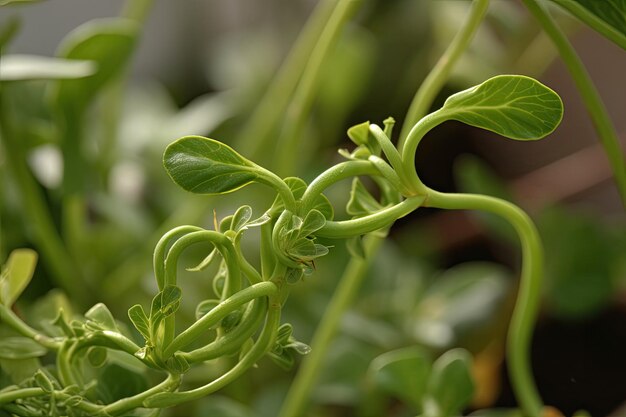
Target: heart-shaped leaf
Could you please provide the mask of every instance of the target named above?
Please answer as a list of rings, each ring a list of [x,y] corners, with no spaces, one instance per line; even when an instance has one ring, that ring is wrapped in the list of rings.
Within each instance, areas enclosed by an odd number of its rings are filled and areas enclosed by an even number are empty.
[[[37,262],[38,257],[36,252],[30,249],[19,249],[12,251],[0,276],[0,303],[10,308],[26,287],[30,281],[34,272]]]
[[[390,394],[399,398],[411,406],[416,412],[421,412],[422,408],[422,400],[427,386],[428,376],[430,372],[432,360],[426,350],[418,346],[413,346],[388,352],[379,356],[373,360],[370,367],[370,371],[377,386],[381,389]]]
[[[164,167],[173,181],[187,191],[200,194],[221,194],[235,191],[255,181],[259,176],[259,171],[255,164],[244,158],[227,145],[215,140],[198,136],[186,136],[175,141],[168,146],[164,154]]]
[[[554,131],[561,121],[563,113],[563,105],[561,99],[554,91],[535,80],[526,76],[512,75],[502,75],[491,78],[479,85],[455,94],[449,97],[440,111],[445,118],[460,121],[469,125],[492,131],[500,135],[517,140],[533,140],[540,139]]]
[[[81,78],[93,75],[96,71],[96,66],[92,61],[80,60],[73,60],[51,57],[31,55],[24,55],[13,54],[5,55],[0,62],[0,81],[50,80],[55,79],[70,79]]]
[[[551,0],[567,10],[579,19],[624,49],[626,49],[626,3],[622,0]]]
[[[453,349],[443,354],[434,362],[424,401],[424,415],[428,417],[447,417],[459,415],[463,408],[467,406],[474,393],[474,383],[471,374],[471,356],[465,349]]]

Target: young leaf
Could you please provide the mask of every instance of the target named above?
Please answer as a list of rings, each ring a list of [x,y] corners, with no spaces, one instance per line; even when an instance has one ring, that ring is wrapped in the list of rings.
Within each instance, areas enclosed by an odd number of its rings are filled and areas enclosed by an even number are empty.
[[[313,209],[306,216],[300,228],[299,235],[301,237],[306,237],[312,235],[316,231],[322,228],[326,224],[326,219],[322,213],[317,210]]]
[[[433,365],[431,375],[428,384],[424,405],[425,416],[430,417],[448,417],[458,415],[469,402],[474,394],[474,384],[471,372],[471,356],[465,349],[454,349],[445,353],[438,358]]]
[[[10,308],[26,287],[30,281],[34,272],[37,262],[37,253],[30,249],[18,249],[11,252],[4,269],[0,276],[0,303]]]
[[[128,310],[128,315],[135,328],[139,331],[146,341],[150,339],[150,328],[149,321],[144,311],[142,306],[140,304],[136,304]]]
[[[382,205],[373,197],[358,178],[354,178],[352,184],[349,200],[346,207],[346,211],[349,215],[357,217],[368,215],[382,209]]]
[[[219,257],[220,253],[217,249],[214,248],[209,254],[209,255],[202,260],[198,265],[194,267],[186,268],[186,270],[192,272],[196,272],[201,271],[207,268],[213,261]]]
[[[166,317],[172,314],[178,310],[182,296],[182,292],[180,288],[174,285],[167,285],[161,293],[161,305],[160,309],[164,317]]]
[[[112,315],[108,308],[102,303],[98,303],[85,313],[85,317],[94,323],[98,328],[105,330],[118,331],[117,326],[115,320]]]
[[[414,408],[418,412],[422,410],[422,401],[426,388],[428,377],[431,367],[431,359],[428,353],[422,348],[418,346],[413,346],[388,352],[379,356],[372,361],[370,371],[377,386],[388,393],[393,395],[401,399]]]
[[[5,55],[0,62],[0,81],[50,80],[57,79],[70,79],[81,78],[93,75],[96,71],[96,67],[93,62],[84,60],[71,60],[60,58],[31,55],[24,55],[13,54]]]
[[[351,141],[357,145],[357,146],[362,145],[366,146],[370,144],[369,135],[370,135],[369,128],[371,122],[367,121],[351,127],[348,129],[347,134]]]
[[[187,191],[200,194],[221,194],[235,191],[255,181],[260,176],[256,165],[244,158],[227,145],[215,140],[198,136],[186,136],[175,141],[166,148],[163,161],[165,169],[174,182]]]
[[[36,342],[29,338],[18,336],[13,337],[4,337],[0,338],[0,359],[8,359],[13,360],[34,358],[43,356],[47,353],[47,349]]]
[[[244,205],[237,210],[233,216],[231,225],[230,229],[238,233],[242,228],[246,226],[247,222],[251,219],[252,215],[252,209],[249,205]]]
[[[207,299],[209,300],[204,300],[197,305],[195,313],[196,320],[199,320],[201,318],[218,305],[220,301],[219,300],[211,299]]]
[[[567,10],[587,25],[591,27],[610,40],[624,49],[626,49],[626,3],[622,0],[551,0]]]
[[[447,119],[453,119],[473,126],[492,131],[500,135],[517,140],[533,140],[540,139],[554,131],[561,121],[563,113],[563,105],[561,99],[554,91],[535,80],[526,76],[512,75],[502,75],[491,78],[479,85],[452,95],[446,101],[440,110]]]

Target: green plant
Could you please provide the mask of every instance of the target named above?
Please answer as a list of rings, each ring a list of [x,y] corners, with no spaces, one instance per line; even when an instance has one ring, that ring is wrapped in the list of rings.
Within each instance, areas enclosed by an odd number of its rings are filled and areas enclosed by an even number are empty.
[[[542,406],[529,373],[527,353],[531,329],[536,315],[541,272],[541,248],[535,229],[527,216],[512,204],[490,197],[467,194],[446,194],[430,189],[419,180],[413,162],[419,142],[429,130],[448,120],[456,120],[518,140],[538,140],[553,131],[562,118],[562,105],[558,95],[535,80],[521,76],[497,76],[477,86],[451,96],[439,110],[421,119],[410,132],[403,147],[398,149],[391,142],[393,119],[386,120],[384,130],[374,124],[364,123],[351,128],[347,133],[357,148],[341,152],[347,160],[328,169],[309,184],[296,177],[284,179],[246,159],[224,144],[214,140],[196,136],[183,137],[170,145],[164,153],[164,164],[171,178],[185,190],[202,194],[230,193],[254,182],[270,186],[277,194],[276,201],[255,220],[251,206],[243,206],[212,230],[183,225],[165,234],[154,251],[154,270],[159,290],[147,314],[140,304],[129,309],[129,317],[145,341],[141,348],[120,331],[108,310],[101,303],[89,310],[81,320],[67,321],[62,312],[55,323],[61,334],[42,334],[27,326],[10,309],[14,294],[0,308],[3,320],[23,336],[39,343],[31,355],[42,356],[41,348],[56,351],[58,375],[40,372],[19,386],[3,390],[0,399],[11,410],[32,410],[49,401],[61,410],[73,409],[75,413],[120,415],[140,407],[161,408],[200,398],[217,390],[239,377],[266,354],[286,366],[292,365],[296,353],[308,353],[309,348],[291,337],[291,324],[280,324],[280,312],[292,285],[314,271],[316,259],[327,254],[330,247],[316,242],[320,239],[355,238],[389,226],[396,220],[423,206],[450,209],[478,209],[499,214],[514,225],[521,239],[524,255],[521,289],[509,336],[511,372],[522,408],[529,415],[539,415]],[[87,363],[96,368],[106,362],[106,349],[118,350],[139,359],[145,366],[165,373],[167,377],[158,385],[132,396],[104,405],[93,398],[80,371]],[[197,320],[177,334],[174,319],[183,297],[176,278],[179,257],[186,248],[199,242],[210,242],[215,248],[195,270],[202,270],[213,262],[219,262],[218,272],[213,279],[215,298],[204,301],[197,306]],[[177,392],[182,377],[193,364],[231,354],[240,356],[234,366],[218,378],[194,389]],[[333,207],[322,192],[338,181],[358,176],[370,176],[380,188],[381,197],[377,201],[358,178],[354,180],[347,210],[353,219],[333,221]],[[255,227],[261,228],[260,268],[253,266],[242,253],[241,242],[246,230]],[[26,274],[15,278],[15,266],[9,266],[3,283],[16,295],[30,277]],[[214,340],[194,349],[194,343],[214,330]]]
[[[9,375],[11,384],[0,392],[0,407],[12,414],[34,415],[42,410],[56,415],[157,415],[161,408],[196,400],[229,385],[267,355],[283,368],[293,367],[298,355],[307,354],[280,414],[285,417],[301,415],[342,316],[359,288],[394,221],[422,207],[489,211],[503,218],[518,232],[523,252],[522,280],[508,339],[510,373],[523,415],[540,416],[543,406],[533,382],[528,359],[530,336],[538,308],[542,253],[536,230],[527,215],[513,204],[489,196],[440,193],[423,184],[414,166],[416,148],[427,133],[445,121],[455,120],[517,140],[537,140],[549,134],[560,122],[563,107],[557,94],[528,76],[498,76],[450,97],[439,110],[426,114],[486,14],[488,1],[476,0],[456,37],[420,87],[404,121],[396,146],[392,140],[394,121],[389,117],[382,126],[365,122],[347,131],[356,148],[339,152],[346,159],[325,171],[308,184],[297,177],[281,178],[295,170],[297,142],[305,135],[306,114],[311,110],[329,52],[358,3],[322,1],[270,89],[244,129],[235,133],[235,147],[253,154],[249,160],[224,143],[198,136],[185,136],[166,148],[164,163],[171,178],[184,189],[199,194],[225,194],[258,182],[277,193],[270,206],[258,206],[251,190],[246,203],[209,230],[194,226],[179,226],[165,233],[153,253],[153,267],[158,289],[148,309],[137,303],[127,312],[141,339],[99,303],[81,316],[61,311],[52,325],[25,320],[13,304],[30,279],[36,258],[31,252],[12,252],[0,282],[0,319],[14,331],[0,341],[0,364],[7,367],[10,360],[24,361],[24,372]],[[58,60],[28,62],[14,73],[2,70],[3,101],[20,95],[12,90],[21,80],[53,79],[51,99],[54,114],[45,116],[66,157],[67,176],[59,203],[64,221],[58,234],[41,192],[25,164],[28,145],[15,140],[24,132],[29,139],[36,136],[14,113],[1,111],[3,145],[12,157],[8,171],[19,181],[29,215],[44,226],[35,230],[35,241],[58,284],[69,293],[82,296],[102,284],[98,279],[88,285],[79,277],[86,267],[90,240],[85,230],[89,195],[79,176],[89,159],[80,153],[88,104],[104,89],[109,121],[114,119],[124,75],[118,72],[130,56],[138,31],[135,21],[101,22],[84,42],[88,44],[109,36],[105,48],[68,48]],[[459,414],[467,404],[475,387],[470,375],[471,359],[464,350],[452,350],[439,356],[418,347],[389,352],[373,362],[369,370],[379,389],[406,402],[413,412],[428,416]],[[347,240],[351,259],[312,342],[312,349],[295,339],[291,324],[281,324],[281,313],[296,283],[314,273],[339,238]],[[189,246],[205,248],[211,246],[203,261],[189,270],[196,275],[211,275],[214,295],[195,306],[196,320],[177,333],[176,326],[186,321],[181,307],[190,308],[178,283],[179,261]],[[324,196],[326,189],[340,181],[354,177],[346,210],[351,219],[335,221],[333,202]],[[129,271],[136,277],[142,270],[134,260],[106,273],[103,288],[110,289]],[[197,218],[208,206],[204,202],[185,214],[163,222],[161,229]],[[127,16],[141,22],[150,2],[132,1]],[[94,177],[105,176],[113,159],[110,142],[97,165],[104,168]],[[608,145],[619,183],[621,157]],[[221,359],[207,377],[193,371],[211,369],[204,362]],[[252,228],[261,230],[256,253],[249,254],[254,243]],[[114,390],[111,380],[130,380],[128,385]],[[278,152],[264,152],[277,136]],[[55,364],[37,371],[43,362],[53,356]],[[94,73],[94,62],[107,70]],[[104,128],[114,132],[115,122]],[[156,376],[162,382],[149,385]],[[3,58],[5,69],[12,60]],[[266,169],[251,160],[274,168]]]

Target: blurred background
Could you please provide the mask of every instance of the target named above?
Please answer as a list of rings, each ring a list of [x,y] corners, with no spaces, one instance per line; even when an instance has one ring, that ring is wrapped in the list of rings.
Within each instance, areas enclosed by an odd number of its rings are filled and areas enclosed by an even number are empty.
[[[450,41],[468,11],[469,2],[458,0],[362,1],[326,60],[299,140],[298,163],[285,173],[271,137],[262,147],[246,127],[317,2],[313,1],[190,0],[183,2],[156,0],[149,11],[130,61],[126,79],[96,97],[85,113],[81,146],[86,186],[84,224],[76,242],[67,244],[88,295],[80,299],[60,289],[44,253],[33,282],[18,305],[33,322],[44,320],[48,305],[62,305],[79,314],[95,302],[104,301],[118,318],[126,318],[126,310],[138,301],[146,305],[157,288],[151,274],[151,254],[156,241],[167,229],[182,224],[212,225],[214,209],[220,219],[246,202],[261,214],[270,201],[261,187],[219,198],[192,196],[172,185],[160,163],[165,145],[185,134],[205,135],[229,143],[244,155],[286,176],[297,175],[308,181],[340,158],[336,148],[351,147],[345,133],[348,127],[367,120],[379,124],[390,115],[400,123],[417,88]],[[538,225],[546,248],[546,277],[542,311],[535,335],[533,351],[534,370],[543,399],[567,415],[584,408],[596,416],[623,416],[626,412],[626,355],[626,218],[605,156],[574,85],[551,43],[517,0],[493,0],[484,23],[433,106],[437,108],[451,94],[497,74],[512,73],[534,76],[560,94],[566,110],[559,130],[541,142],[514,142],[450,121],[429,134],[418,151],[417,164],[421,179],[437,190],[479,192],[511,199],[529,212]],[[366,374],[372,358],[394,348],[418,344],[437,353],[458,345],[474,352],[479,390],[471,409],[515,406],[503,363],[503,343],[519,271],[519,247],[512,229],[497,219],[476,214],[422,209],[394,225],[335,341],[307,416],[365,416],[377,409],[389,416],[411,415],[409,410],[392,398],[369,404],[373,388]],[[48,82],[9,83],[4,87],[24,149],[25,160],[57,228],[63,231],[63,154]],[[125,1],[51,0],[0,9],[0,28],[19,18],[20,30],[2,53],[54,56],[68,32],[90,20],[118,16]],[[168,415],[275,416],[296,369],[285,372],[266,360],[243,381],[197,403],[179,408]],[[624,112],[626,52],[555,8],[554,12],[588,69],[623,140],[626,133]],[[299,340],[309,342],[349,255],[341,242],[319,263],[317,272],[294,288],[284,313]],[[4,261],[12,249],[26,246],[41,250],[24,202],[23,190],[7,162],[11,155],[5,146],[1,150],[0,260]],[[194,306],[211,292],[210,270],[202,280],[195,276],[181,279],[186,305],[182,320],[192,321]],[[338,218],[343,218],[350,184],[341,184],[328,191]],[[182,264],[190,265],[202,258],[207,248],[192,249]],[[188,377],[189,384],[206,379],[205,369]],[[248,249],[253,259],[257,236],[253,235]],[[280,136],[280,125],[270,130]]]

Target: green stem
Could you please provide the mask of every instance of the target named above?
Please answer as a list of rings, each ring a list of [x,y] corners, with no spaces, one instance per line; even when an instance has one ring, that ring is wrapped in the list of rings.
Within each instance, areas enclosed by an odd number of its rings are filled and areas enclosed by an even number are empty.
[[[160,398],[157,396],[146,404],[148,407],[166,407],[201,398],[222,388],[238,378],[258,361],[271,347],[275,340],[277,330],[280,320],[281,305],[277,298],[281,296],[277,293],[270,298],[270,304],[267,317],[264,328],[255,344],[236,365],[220,377],[213,381],[201,387],[191,390],[168,395],[169,396]]]
[[[352,0],[338,0],[335,7],[322,32],[309,58],[299,83],[287,111],[285,125],[279,137],[276,148],[277,152],[276,169],[278,173],[290,173],[294,171],[297,158],[294,158],[298,151],[297,147],[303,132],[306,120],[307,120],[321,79],[323,64],[332,48],[337,43],[340,33],[349,17],[361,2]]]
[[[26,324],[18,317],[15,314],[12,310],[4,305],[0,304],[0,322],[7,324],[18,333],[35,341],[48,349],[57,350],[61,347],[61,343],[47,336],[40,333]]]
[[[296,42],[291,49],[281,68],[257,106],[250,120],[238,136],[236,148],[249,149],[248,154],[255,160],[261,159],[259,153],[266,149],[278,124],[283,119],[290,98],[298,83],[311,54],[332,13],[336,6],[337,0],[321,0],[306,23]]]
[[[238,351],[248,338],[252,337],[255,332],[262,321],[268,308],[268,302],[266,297],[261,297],[252,301],[252,303],[246,310],[239,325],[233,330],[207,345],[189,352],[180,352],[179,356],[191,363],[205,361],[218,358],[227,355],[235,353]]]
[[[28,218],[29,230],[33,235],[37,249],[42,253],[44,261],[49,268],[53,279],[56,285],[61,288],[74,300],[88,300],[89,298],[79,277],[78,269],[59,234],[52,219],[42,192],[26,163],[26,153],[14,133],[8,113],[10,108],[5,96],[8,89],[4,88],[0,97],[0,131],[5,150],[8,156],[5,160],[8,168],[12,173],[17,183],[22,203],[22,207]]]
[[[266,281],[251,286],[240,291],[223,301],[184,331],[179,334],[167,347],[164,351],[163,358],[170,358],[174,353],[193,342],[196,339],[204,334],[208,329],[212,327],[225,317],[231,312],[243,305],[257,298],[269,296],[277,292],[277,287],[273,282]]]
[[[421,194],[425,194],[425,190],[415,168],[415,156],[418,145],[426,134],[435,127],[447,120],[442,110],[438,110],[420,119],[412,128],[407,137],[401,153],[402,157],[404,174],[409,179],[409,183],[415,193]]]
[[[0,393],[0,405],[7,404],[20,399],[22,399],[50,395],[62,401],[66,400],[71,396],[63,392],[57,392],[47,393],[41,388],[23,388],[21,389],[17,389]],[[84,400],[75,407],[95,415],[103,408],[103,407]]]
[[[159,290],[163,290],[166,284],[165,271],[165,260],[168,253],[171,242],[181,237],[182,236],[190,233],[205,230],[197,226],[185,225],[183,226],[179,226],[167,232],[161,237],[157,243],[153,253],[153,267]]]
[[[279,415],[281,417],[298,417],[303,415],[312,390],[323,368],[322,364],[326,356],[344,313],[352,302],[384,239],[380,234],[367,235],[364,242],[366,257],[362,258],[353,257],[348,265],[316,331],[311,344],[311,352],[304,359],[287,395]]]
[[[543,269],[543,255],[541,243],[538,233],[532,221],[525,212],[511,203],[497,198],[479,195],[467,194],[448,194],[430,190],[424,206],[446,209],[479,210],[493,213],[502,217],[514,227],[519,237],[522,248],[522,265],[520,285],[513,314],[509,328],[507,346],[509,372],[514,390],[525,416],[532,417],[539,417],[543,406],[542,402],[534,382],[530,360],[530,351],[533,327],[538,313],[541,293],[541,284]]]
[[[380,174],[371,162],[367,161],[354,160],[342,162],[333,166],[325,171],[312,181],[307,188],[301,199],[301,212],[305,215],[313,206],[316,198],[327,188],[339,181],[356,176],[363,175],[375,176]]]
[[[623,204],[626,206],[626,166],[618,136],[600,96],[593,83],[586,69],[571,44],[552,18],[544,6],[534,0],[523,0],[525,5],[538,21],[556,46],[562,59],[569,71],[578,89],[610,163]]]
[[[385,227],[389,227],[396,220],[409,214],[421,206],[425,199],[424,195],[423,196],[411,197],[397,204],[366,216],[351,220],[343,221],[327,221],[321,229],[315,232],[316,236],[331,238],[347,238],[361,235],[372,232]]]
[[[137,395],[119,400],[104,407],[101,411],[107,415],[118,415],[143,406],[144,401],[154,395],[164,392],[170,392],[175,390],[180,385],[181,379],[181,375],[168,374],[167,378],[159,384]]]
[[[473,37],[480,25],[487,10],[489,4],[489,0],[474,0],[469,13],[461,28],[438,61],[423,82],[415,95],[405,118],[401,132],[399,149],[402,149],[403,142],[407,138],[412,127],[428,112],[431,105],[436,96],[447,80],[451,70],[462,54],[467,48]]]

